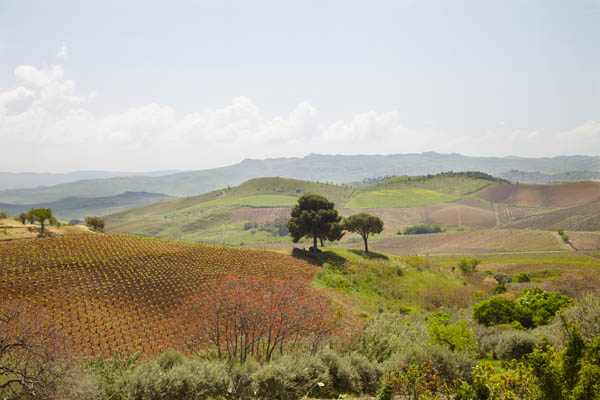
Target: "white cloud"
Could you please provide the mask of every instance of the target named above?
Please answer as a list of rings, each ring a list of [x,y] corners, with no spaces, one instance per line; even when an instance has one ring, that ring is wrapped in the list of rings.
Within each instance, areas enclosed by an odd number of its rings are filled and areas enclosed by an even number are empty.
[[[68,50],[67,46],[63,43],[59,48],[57,52],[57,56],[60,58],[67,58],[68,54]]]
[[[0,143],[10,149],[0,160],[0,170],[46,170],[61,171],[81,169],[144,170],[172,168],[191,169],[231,164],[245,158],[300,156],[310,153],[349,154],[385,154],[427,151],[454,152],[470,154],[522,154],[528,149],[569,153],[597,151],[600,134],[600,122],[588,121],[571,131],[557,134],[543,134],[538,131],[503,128],[499,131],[490,130],[479,136],[450,135],[431,122],[418,127],[405,125],[398,111],[380,113],[372,111],[357,114],[349,119],[325,123],[316,108],[307,102],[302,102],[287,114],[269,117],[248,97],[235,97],[230,104],[180,115],[173,108],[155,103],[144,105],[106,116],[99,116],[90,111],[87,102],[96,96],[95,91],[86,95],[77,94],[75,82],[67,79],[61,66],[19,66],[14,71],[17,87],[0,92]]]

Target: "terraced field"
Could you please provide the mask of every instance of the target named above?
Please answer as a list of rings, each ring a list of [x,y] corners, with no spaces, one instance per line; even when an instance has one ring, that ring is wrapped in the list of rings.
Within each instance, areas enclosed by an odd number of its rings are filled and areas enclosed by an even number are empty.
[[[477,192],[476,197],[493,203],[508,204],[520,206],[547,207],[558,207],[562,208],[578,206],[600,199],[600,182],[578,182],[574,183],[541,185],[511,184],[499,184],[491,185]]]

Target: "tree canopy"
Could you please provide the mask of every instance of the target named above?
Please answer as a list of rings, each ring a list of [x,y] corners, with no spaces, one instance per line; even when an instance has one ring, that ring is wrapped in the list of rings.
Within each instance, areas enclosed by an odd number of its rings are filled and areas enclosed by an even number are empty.
[[[343,227],[345,230],[359,234],[363,239],[365,247],[365,253],[368,253],[368,239],[371,234],[380,234],[383,230],[384,224],[383,220],[378,217],[364,213],[359,213],[349,217],[344,220]]]
[[[322,241],[327,240],[334,241],[338,240],[343,236],[343,232],[341,223],[341,218],[335,208],[334,203],[322,196],[314,194],[307,194],[300,197],[297,204],[292,210],[290,219],[286,224],[294,243],[297,243],[302,237],[313,238],[313,248],[316,252],[318,240]]]
[[[94,216],[92,217],[87,217],[85,218],[85,222],[87,226],[95,231],[103,231],[105,226],[105,224],[104,219],[99,217]]]
[[[26,217],[32,222],[39,222],[41,226],[41,230],[42,234],[44,231],[46,220],[49,223],[55,223],[57,218],[54,218],[51,208],[41,208],[35,209],[31,208]]]

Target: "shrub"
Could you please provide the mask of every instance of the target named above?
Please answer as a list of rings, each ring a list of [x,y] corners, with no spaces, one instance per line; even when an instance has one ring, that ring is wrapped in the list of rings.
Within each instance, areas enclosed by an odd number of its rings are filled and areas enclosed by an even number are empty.
[[[364,356],[355,352],[352,352],[346,356],[349,362],[355,369],[360,379],[360,389],[356,393],[365,394],[372,394],[376,392],[380,380],[383,373],[380,365],[376,362],[371,362]]]
[[[482,324],[489,326],[504,324],[509,324],[515,321],[519,321],[523,326],[528,327],[532,326],[531,316],[527,312],[519,303],[509,298],[497,295],[482,301],[473,306],[473,318]]]
[[[383,364],[384,373],[388,373],[401,370],[402,366],[411,364],[420,365],[424,363],[431,363],[433,369],[440,377],[442,382],[450,384],[455,380],[462,379],[469,380],[472,368],[476,365],[476,360],[469,353],[458,353],[439,346],[419,346],[417,341],[412,346],[404,351],[395,354]]]
[[[324,394],[330,397],[335,397],[339,394],[344,393],[359,393],[361,390],[361,379],[357,372],[347,358],[344,358],[329,348],[325,348],[320,350],[317,356],[327,369],[329,374],[330,385],[323,387],[323,394]]]
[[[318,396],[326,391],[322,389],[331,385],[329,372],[325,364],[318,357],[295,354],[288,354],[274,360],[265,365],[253,375],[254,385],[256,397],[264,399],[281,400],[295,400],[305,396]]]
[[[404,229],[401,233],[399,230],[398,234],[410,235],[411,234],[417,234],[440,233],[446,230],[437,224],[429,225],[431,224],[419,224],[406,227]]]
[[[534,350],[537,342],[536,337],[532,333],[516,330],[506,330],[500,335],[499,340],[496,346],[495,353],[501,360],[508,361],[514,359],[520,359]]]
[[[427,326],[430,339],[436,344],[444,347],[448,347],[451,351],[464,351],[476,347],[475,334],[468,328],[465,320],[461,320],[458,324],[451,324],[449,315],[445,313],[436,312],[430,314],[425,318],[428,322]]]
[[[492,294],[502,294],[506,292],[507,290],[506,286],[503,284],[499,284],[492,289]]]
[[[7,213],[5,212],[0,212],[0,219],[7,219],[8,217]]]
[[[528,310],[532,316],[534,326],[538,326],[548,324],[558,310],[568,307],[572,304],[572,300],[568,297],[555,292],[547,292],[537,287],[524,289],[521,293],[521,295],[518,299],[519,304]]]
[[[587,293],[580,300],[576,306],[566,309],[565,314],[566,319],[571,321],[579,327],[581,335],[587,340],[590,341],[594,338],[600,335],[600,298],[597,294],[591,293]]]
[[[506,274],[501,272],[497,272],[493,274],[493,276],[499,284],[507,284],[511,282],[512,281],[512,277],[508,274]]]
[[[476,259],[469,259],[463,258],[458,262],[458,266],[461,271],[466,274],[469,274],[477,272],[477,267],[481,262],[480,260]]]
[[[569,243],[569,238],[567,234],[561,229],[557,232],[562,239],[565,243]]]
[[[180,358],[173,353],[169,353],[158,358],[141,364],[122,377],[119,383],[120,390],[127,399],[134,400],[160,400],[165,399],[182,400],[215,397],[220,397],[229,391],[230,383],[227,365],[219,362],[201,361]]]
[[[513,281],[519,283],[526,283],[531,281],[530,277],[527,273],[523,272],[521,273],[519,273],[513,276]]]
[[[353,350],[363,355],[372,361],[382,362],[390,358],[393,354],[413,345],[427,335],[426,326],[423,322],[415,318],[391,313],[382,313],[370,319],[364,329],[362,333],[353,346]]]

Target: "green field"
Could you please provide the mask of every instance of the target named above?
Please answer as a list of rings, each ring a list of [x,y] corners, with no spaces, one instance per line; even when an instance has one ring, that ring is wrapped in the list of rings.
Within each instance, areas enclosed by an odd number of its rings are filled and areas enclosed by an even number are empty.
[[[255,195],[253,196],[248,196],[236,198],[227,198],[215,200],[199,204],[201,206],[226,205],[256,207],[286,207],[295,205],[298,197],[286,195]]]
[[[347,208],[355,209],[374,208],[386,208],[415,207],[424,206],[448,202],[457,200],[461,198],[460,196],[447,194],[425,189],[403,189],[401,190],[387,189],[375,190],[361,193],[351,199],[346,205]]]

